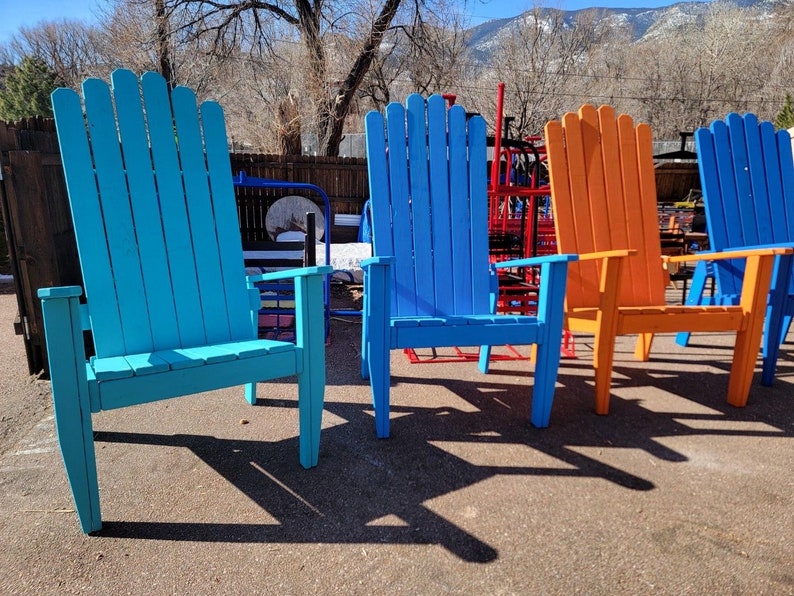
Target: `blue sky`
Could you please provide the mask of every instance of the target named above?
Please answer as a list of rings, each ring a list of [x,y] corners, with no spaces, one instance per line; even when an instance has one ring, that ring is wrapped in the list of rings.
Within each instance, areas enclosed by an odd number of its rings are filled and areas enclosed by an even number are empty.
[[[67,18],[93,20],[93,15],[98,4],[97,0],[0,0],[0,43],[4,42],[22,26],[31,26],[42,20],[56,20]]]
[[[92,20],[98,5],[105,3],[100,0],[0,0],[0,43],[4,42],[22,26],[31,26],[44,19],[53,20],[69,18]],[[531,0],[456,0],[470,18],[471,24],[477,24],[489,19],[511,17],[531,8],[535,3]],[[567,10],[573,10],[589,7],[638,7],[649,8],[673,4],[676,0],[548,0],[543,5],[556,7]]]

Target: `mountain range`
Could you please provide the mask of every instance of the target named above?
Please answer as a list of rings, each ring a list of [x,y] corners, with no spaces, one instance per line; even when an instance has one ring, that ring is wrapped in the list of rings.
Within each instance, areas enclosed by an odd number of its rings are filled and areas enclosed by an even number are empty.
[[[605,21],[607,26],[611,23],[618,25],[628,25],[635,41],[648,37],[661,35],[672,28],[700,20],[709,8],[708,2],[679,2],[669,6],[656,8],[594,8],[563,12],[564,21],[572,26],[579,14],[587,10],[598,10],[600,21]],[[531,14],[531,10],[514,17],[488,21],[470,29],[469,46],[478,60],[487,61],[491,56],[495,40],[510,34],[517,23]],[[712,0],[713,3],[728,2],[740,8],[753,8],[765,14],[771,14],[777,4],[784,0]],[[541,9],[546,12],[555,9]]]

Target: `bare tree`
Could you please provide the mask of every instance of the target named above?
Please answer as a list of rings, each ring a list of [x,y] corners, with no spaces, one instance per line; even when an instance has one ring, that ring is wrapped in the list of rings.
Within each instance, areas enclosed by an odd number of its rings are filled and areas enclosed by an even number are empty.
[[[500,81],[506,83],[505,113],[515,118],[513,124],[516,136],[521,137],[540,133],[545,123],[567,109],[575,109],[585,100],[591,77],[588,73],[596,51],[607,38],[607,30],[596,27],[598,14],[594,11],[579,12],[573,24],[567,24],[564,12],[537,6],[524,14],[511,30],[502,32],[494,42],[494,61],[485,68],[477,83],[477,89],[493,89],[492,94],[483,93],[471,98],[478,110],[489,114],[495,112],[496,83]]]
[[[183,30],[202,36],[211,35],[215,41],[223,40],[246,50],[260,48],[273,51],[273,40],[262,35],[264,27],[275,22],[274,30],[285,38],[297,39],[304,46],[304,62],[309,72],[303,86],[313,105],[315,123],[322,153],[337,155],[347,116],[366,75],[372,65],[385,34],[403,5],[403,0],[212,0],[165,0],[172,16],[182,12]],[[334,69],[328,49],[338,35],[355,41],[355,46],[345,60],[345,69]],[[415,14],[433,0],[409,0],[405,6]]]
[[[0,48],[0,63],[15,64],[25,57],[33,57],[41,60],[56,73],[59,79],[69,86],[77,86],[97,59],[100,35],[99,28],[90,26],[79,20],[71,20],[49,21],[45,20],[34,26],[21,28],[4,47]]]
[[[469,53],[466,44],[468,37],[459,14],[454,11],[448,0],[443,0],[439,6],[425,14],[417,11],[414,24],[403,28],[408,41],[406,68],[412,90],[427,95],[434,93],[449,92],[465,82],[467,71],[470,65]]]
[[[450,93],[459,94],[469,85],[469,78],[472,74],[472,60],[467,43],[469,36],[461,17],[450,0],[436,0],[436,4],[423,12],[414,13],[414,22],[397,25],[387,32],[359,91],[359,95],[370,108],[381,109],[390,101],[402,101],[409,93],[418,92],[427,95],[434,93]]]
[[[674,137],[679,130],[689,130],[723,117],[730,111],[752,111],[764,117],[770,117],[770,103],[764,92],[774,64],[767,57],[775,53],[768,26],[754,9],[737,7],[727,3],[715,3],[709,7],[701,23],[692,23],[634,45],[632,92],[639,106],[638,115],[651,124],[658,136]]]

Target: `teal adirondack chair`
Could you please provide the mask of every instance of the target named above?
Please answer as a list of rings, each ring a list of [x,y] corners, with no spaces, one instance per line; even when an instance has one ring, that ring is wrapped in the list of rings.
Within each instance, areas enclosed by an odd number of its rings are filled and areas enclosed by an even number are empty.
[[[480,370],[487,373],[490,345],[512,344],[519,345],[538,344],[531,419],[535,426],[548,426],[559,362],[567,265],[575,256],[557,255],[499,263],[496,267],[541,266],[541,287],[537,316],[495,315],[497,281],[494,269],[489,267],[487,218],[486,135],[484,119],[478,115],[467,120],[463,107],[456,105],[447,110],[443,97],[435,95],[426,100],[415,94],[408,97],[405,107],[398,103],[388,104],[385,115],[370,111],[365,120],[373,230],[373,257],[362,264],[365,271],[361,375],[370,379],[375,411],[377,437],[389,437],[390,349],[453,346],[480,346]]]
[[[299,387],[300,461],[305,468],[317,465],[325,380],[322,278],[331,268],[309,268],[252,277],[246,280],[223,114],[219,105],[208,101],[197,107],[194,92],[181,86],[170,92],[160,74],[146,73],[139,79],[129,70],[114,71],[111,90],[103,80],[89,79],[83,83],[84,109],[78,94],[68,88],[54,91],[52,101],[85,287],[86,303],[81,305],[81,287],[40,288],[58,438],[81,526],[86,534],[101,529],[101,521],[91,413],[246,383],[246,399],[256,402],[255,382],[297,374]],[[297,343],[257,340],[255,314],[259,306],[259,294],[252,283],[289,275],[295,279]],[[83,330],[91,329],[96,355],[86,362],[83,338]]]
[[[759,122],[754,114],[739,115],[732,113],[726,119],[713,122],[710,127],[697,129],[695,136],[710,246],[717,251],[746,247],[794,244],[794,164],[790,134],[784,130],[776,132],[772,122]],[[774,380],[779,350],[790,328],[794,311],[794,276],[792,272],[793,259],[790,254],[777,257],[767,306],[762,347],[763,363],[761,383],[770,386]],[[705,262],[699,263],[695,270],[686,304],[738,305],[744,273],[743,261],[720,261],[707,270]],[[709,276],[715,277],[716,291],[713,296],[705,294]],[[677,339],[678,344],[686,346],[690,337],[688,333],[679,333]]]

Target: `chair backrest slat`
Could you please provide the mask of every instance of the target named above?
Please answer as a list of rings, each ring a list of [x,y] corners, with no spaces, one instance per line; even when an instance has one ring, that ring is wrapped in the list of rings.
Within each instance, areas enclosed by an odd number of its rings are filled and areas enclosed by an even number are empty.
[[[57,90],[52,97],[60,143],[71,145],[63,158],[98,357],[111,356],[253,338],[250,312],[222,111],[216,103],[206,101],[199,112],[193,92],[179,86],[170,93],[161,75],[148,72],[139,82],[134,73],[119,70],[112,73],[112,91],[105,82],[91,78],[84,83],[85,121],[78,96],[69,90]]]
[[[390,196],[389,208],[393,213],[392,219],[394,256],[396,257],[395,270],[396,281],[395,290],[397,304],[395,312],[411,316],[417,313],[416,301],[417,289],[415,284],[410,207],[410,196],[408,162],[406,139],[406,123],[405,108],[400,104],[392,103],[386,109],[388,141],[389,184]]]
[[[145,116],[140,99],[138,78],[130,71],[120,70],[113,73],[112,83],[122,149],[125,159],[124,163],[141,263],[146,263],[141,272],[146,301],[151,322],[152,343],[154,349],[169,346],[178,345],[179,339],[176,311],[160,212],[157,203],[150,198],[157,195],[157,185],[149,154],[149,140],[146,130]]]
[[[473,284],[471,269],[471,216],[468,203],[469,182],[466,175],[468,171],[468,162],[465,114],[459,105],[456,109],[449,109],[448,114],[448,123],[450,183],[450,201],[453,265],[452,278],[455,301],[453,313],[460,314],[471,313]]]
[[[481,189],[487,189],[487,155],[484,141],[486,137],[486,128],[484,118],[471,118],[468,123],[468,133],[467,140],[469,155],[467,203],[471,212],[470,219],[471,241],[472,247],[471,258],[472,280],[472,311],[478,313],[488,312],[490,304],[490,288],[486,275],[489,265],[489,240],[487,230],[488,210],[487,193]]]
[[[199,291],[196,275],[196,264],[193,252],[193,244],[188,221],[187,206],[185,200],[167,200],[168,196],[184,198],[184,190],[173,117],[168,89],[164,79],[152,73],[145,73],[142,78],[142,90],[147,113],[148,132],[151,144],[152,162],[156,177],[159,201],[168,256],[168,264],[171,277],[174,301],[177,306],[177,321],[181,343],[187,345],[199,345],[207,340],[202,326],[197,326],[194,322],[201,319],[202,313]]]
[[[436,273],[434,281],[434,288],[436,300],[439,305],[451,305],[454,309],[455,299],[455,292],[449,276],[443,272],[451,273],[453,269],[452,238],[451,229],[450,180],[456,174],[449,169],[447,126],[447,111],[445,101],[436,101],[435,96],[428,99],[429,184],[433,202],[432,217],[433,260]]]
[[[64,173],[69,192],[77,245],[81,258],[85,294],[99,306],[92,312],[92,324],[106,332],[95,334],[94,341],[96,352],[117,355],[125,353],[120,313],[117,306],[115,285],[111,273],[111,264],[95,173],[92,165],[92,149],[88,139],[83,111],[78,94],[70,89],[61,88],[53,93],[52,99],[59,141],[62,146],[69,142],[70,150],[63,158]],[[84,254],[91,257],[83,259]]]
[[[244,261],[239,258],[242,253],[242,242],[234,192],[234,188],[223,113],[220,104],[213,102],[204,102],[200,109],[204,134],[210,185],[221,268],[221,273],[228,319],[232,338],[244,337],[251,330],[250,300],[246,293],[237,291],[239,280],[245,276]]]
[[[431,204],[429,177],[429,162],[427,136],[427,119],[425,101],[420,95],[412,94],[406,101],[406,116],[412,238],[414,255],[432,255],[432,247]],[[430,258],[419,258],[414,261],[415,288],[423,288],[416,296],[416,314],[435,314],[434,260]]]

